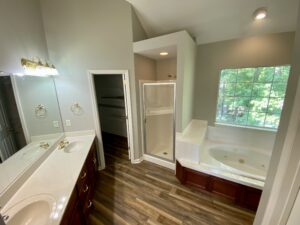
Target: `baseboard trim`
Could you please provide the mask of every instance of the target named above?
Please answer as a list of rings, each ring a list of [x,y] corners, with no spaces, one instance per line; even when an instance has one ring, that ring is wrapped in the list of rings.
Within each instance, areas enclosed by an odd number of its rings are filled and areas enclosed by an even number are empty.
[[[137,164],[141,163],[144,159],[142,156],[141,158],[135,159],[130,162],[133,164]]]
[[[145,161],[148,161],[161,166],[168,168],[175,171],[176,166],[175,163],[170,162],[154,157],[146,154],[145,153],[143,157]]]

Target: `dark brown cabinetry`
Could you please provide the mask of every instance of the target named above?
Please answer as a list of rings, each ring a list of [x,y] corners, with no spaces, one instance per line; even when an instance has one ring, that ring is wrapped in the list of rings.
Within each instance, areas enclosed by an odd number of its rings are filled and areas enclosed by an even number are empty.
[[[176,162],[176,176],[181,183],[187,185],[192,186],[198,189],[207,191],[224,197],[230,200],[234,203],[238,205],[255,211],[257,209],[260,199],[262,191],[261,190],[250,187],[210,175],[196,171],[184,167],[178,162]]]
[[[85,225],[89,214],[92,207],[92,199],[94,191],[95,182],[95,178],[98,166],[96,154],[96,146],[94,142],[83,166],[75,187],[74,188],[73,192],[68,204],[61,222],[61,225]]]

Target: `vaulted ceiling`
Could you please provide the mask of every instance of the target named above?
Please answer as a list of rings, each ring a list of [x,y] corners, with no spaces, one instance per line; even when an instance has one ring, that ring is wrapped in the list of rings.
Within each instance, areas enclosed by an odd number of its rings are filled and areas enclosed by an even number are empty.
[[[296,25],[299,0],[126,0],[132,4],[145,30],[149,37],[153,37],[164,34],[186,29],[197,41],[197,43],[206,43],[237,38],[260,34],[293,31],[296,29]],[[253,12],[260,7],[268,7],[268,18],[262,21],[253,21]]]

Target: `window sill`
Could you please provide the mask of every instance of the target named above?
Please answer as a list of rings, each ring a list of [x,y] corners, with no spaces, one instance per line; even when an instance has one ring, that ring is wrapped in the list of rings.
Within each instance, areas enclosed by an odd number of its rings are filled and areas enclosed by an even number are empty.
[[[235,125],[231,124],[227,124],[223,123],[215,122],[215,126],[221,127],[225,127],[238,128],[247,129],[259,131],[264,131],[268,132],[277,133],[277,129],[267,128],[253,127],[247,126]]]

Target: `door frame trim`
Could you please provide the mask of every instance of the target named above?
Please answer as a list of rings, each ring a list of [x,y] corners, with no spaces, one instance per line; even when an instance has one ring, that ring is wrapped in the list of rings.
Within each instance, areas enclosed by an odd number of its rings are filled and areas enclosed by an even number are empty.
[[[104,151],[101,132],[101,123],[98,108],[96,94],[94,79],[93,80],[94,76],[107,75],[118,75],[122,76],[123,83],[127,88],[126,94],[124,91],[124,97],[127,102],[127,108],[129,131],[128,137],[129,139],[129,146],[130,150],[129,152],[129,156],[131,163],[135,163],[134,156],[134,144],[132,114],[132,109],[130,89],[129,70],[88,70],[88,77],[90,93],[92,106],[92,111],[95,130],[98,142],[98,158],[100,162],[99,169],[104,169],[105,167]]]
[[[16,79],[15,75],[10,75],[11,82],[13,89],[14,95],[16,102],[17,108],[19,115],[19,119],[20,117],[21,124],[25,138],[27,144],[29,144],[31,142],[31,138],[26,121],[24,112],[22,107],[22,103],[21,103],[19,90],[18,88]]]

